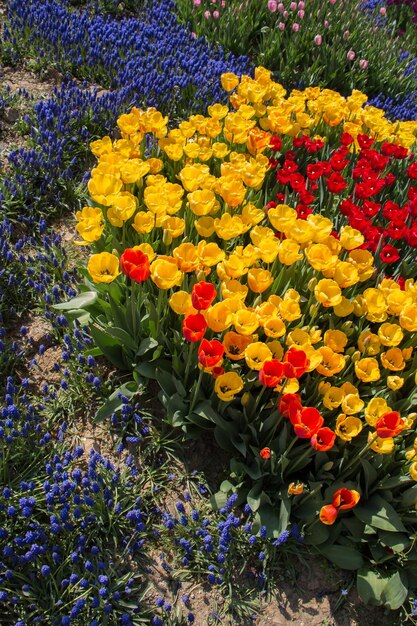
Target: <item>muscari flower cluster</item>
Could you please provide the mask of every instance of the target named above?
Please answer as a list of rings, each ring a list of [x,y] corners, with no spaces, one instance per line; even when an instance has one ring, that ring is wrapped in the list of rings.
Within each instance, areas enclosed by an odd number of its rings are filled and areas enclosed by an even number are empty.
[[[71,452],[51,453],[45,467],[11,487],[4,487],[0,496],[0,571],[1,583],[0,610],[17,619],[16,624],[41,623],[47,616],[48,622],[57,626],[83,622],[98,626],[106,618],[128,626],[132,623],[132,617],[141,610],[137,599],[141,581],[137,574],[133,575],[122,559],[115,561],[115,544],[117,553],[132,558],[142,553],[145,526],[143,514],[138,505],[138,491],[128,473],[116,471],[110,462],[94,451],[90,454],[87,469],[81,469],[79,460],[84,452],[80,447]],[[128,601],[129,611],[125,610]]]
[[[191,494],[187,490],[183,501],[176,502],[174,513],[157,510],[161,523],[158,534],[162,534],[174,544],[178,562],[173,568],[166,563],[164,553],[160,554],[162,566],[174,577],[177,565],[185,573],[188,569],[192,572],[198,571],[211,586],[218,586],[236,584],[235,577],[242,563],[246,560],[246,568],[244,575],[251,585],[255,584],[258,589],[263,589],[268,579],[267,554],[270,558],[292,538],[299,543],[304,542],[298,526],[294,524],[274,539],[267,536],[266,526],[255,527],[251,507],[247,503],[242,510],[236,508],[238,498],[237,494],[232,494],[214,517],[206,511],[202,510],[201,503],[194,502]],[[160,596],[156,598],[156,606],[163,610],[154,617],[153,625],[163,624],[163,617],[171,611],[171,605]],[[182,600],[186,607],[190,606],[189,595],[183,595]],[[195,619],[194,614],[190,612],[187,617],[189,623],[193,623]]]

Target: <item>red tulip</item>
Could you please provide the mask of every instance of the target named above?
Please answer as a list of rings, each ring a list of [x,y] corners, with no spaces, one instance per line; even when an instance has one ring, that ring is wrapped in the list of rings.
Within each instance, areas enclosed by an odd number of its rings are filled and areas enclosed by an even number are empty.
[[[276,387],[282,379],[284,375],[283,372],[283,364],[275,358],[271,360],[265,361],[262,367],[259,371],[259,380],[261,384],[267,387]]]
[[[134,282],[143,282],[150,276],[150,265],[148,256],[138,249],[132,248],[127,248],[122,254],[120,258],[120,266],[122,273],[130,277]]]
[[[210,368],[216,366],[222,358],[224,353],[224,347],[222,343],[216,340],[209,341],[203,338],[198,351],[198,359],[200,364],[204,367]]]
[[[182,325],[182,329],[183,335],[186,340],[191,342],[195,342],[200,341],[203,337],[207,328],[207,323],[203,315],[199,314],[191,314],[184,318]]]
[[[290,413],[290,420],[294,427],[295,434],[301,438],[310,438],[317,433],[318,430],[322,427],[324,420],[317,409],[310,407],[306,407],[297,411],[293,416]]]
[[[194,285],[192,290],[191,297],[192,305],[195,309],[200,310],[204,310],[209,308],[216,296],[216,292],[215,288],[213,284],[202,281]]]

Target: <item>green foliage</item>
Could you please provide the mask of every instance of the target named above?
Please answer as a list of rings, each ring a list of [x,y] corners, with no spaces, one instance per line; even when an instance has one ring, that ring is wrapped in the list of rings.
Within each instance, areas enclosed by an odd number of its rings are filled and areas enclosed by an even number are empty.
[[[237,0],[231,0],[213,5],[209,0],[204,0],[197,6],[190,0],[178,0],[177,4],[180,17],[199,36],[203,36],[235,54],[250,54],[255,63],[273,70],[277,80],[287,87],[318,85],[347,94],[354,88],[365,91],[369,96],[382,92],[394,96],[408,93],[415,79],[403,77],[408,62],[399,62],[399,51],[410,49],[407,38],[399,37],[397,25],[391,21],[381,21],[377,12],[364,11],[360,2],[339,1],[333,4],[319,0],[307,3],[302,18],[298,9],[291,9],[287,0],[282,3],[289,17],[276,9],[278,2],[272,2],[269,10],[267,0],[255,3],[248,1],[241,3]],[[355,56],[350,60],[348,55],[352,50]]]

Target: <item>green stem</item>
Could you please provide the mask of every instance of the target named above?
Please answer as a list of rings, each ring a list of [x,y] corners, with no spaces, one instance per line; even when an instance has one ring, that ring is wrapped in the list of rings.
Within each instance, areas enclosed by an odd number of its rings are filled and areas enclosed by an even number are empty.
[[[160,325],[161,327],[160,321],[164,296],[164,290],[160,289],[158,294],[157,309],[156,331],[156,335],[155,339],[159,340],[158,339],[160,330]]]
[[[367,443],[358,453],[358,454],[353,457],[346,467],[341,475],[340,480],[344,479],[349,469],[350,469],[355,465],[357,461],[359,461],[370,448],[371,446],[376,440],[378,436],[376,433],[371,440],[367,442]]]
[[[192,412],[196,403],[200,389],[202,380],[204,374],[204,370],[202,369],[201,368],[199,375],[190,405],[189,414],[190,416]]]
[[[194,353],[194,349],[195,343],[191,342],[189,346],[188,354],[187,359],[185,371],[184,382],[185,389],[187,389],[187,385],[192,359]]]

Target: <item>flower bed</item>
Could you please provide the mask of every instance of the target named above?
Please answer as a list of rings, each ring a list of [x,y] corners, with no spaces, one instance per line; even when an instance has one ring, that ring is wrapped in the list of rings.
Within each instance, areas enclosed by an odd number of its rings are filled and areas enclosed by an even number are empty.
[[[90,314],[92,337],[105,355],[120,368],[130,370],[138,383],[147,377],[157,379],[168,422],[194,438],[204,429],[211,429],[218,444],[230,453],[231,474],[216,498],[219,504],[231,489],[257,513],[256,519],[275,538],[285,531],[291,518],[300,521],[307,541],[340,566],[358,571],[359,591],[392,608],[400,606],[414,582],[412,570],[416,555],[411,538],[415,521],[416,485],[414,420],[417,313],[415,279],[415,161],[410,149],[415,141],[417,123],[390,123],[379,109],[363,106],[367,97],[355,90],[347,99],[327,89],[312,88],[287,94],[266,69],[257,67],[254,79],[225,73],[221,78],[232,108],[219,104],[208,107],[208,117],[194,115],[168,132],[168,119],[153,108],[143,112],[135,108],[117,120],[123,138],[113,142],[108,136],[90,145],[98,161],[88,185],[92,202],[77,213],[80,244],[93,246],[81,295],[59,307]],[[406,572],[401,579],[396,571],[399,557]]]

